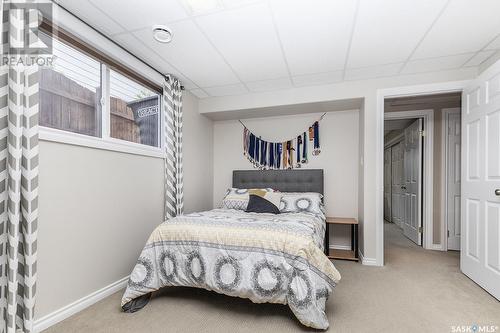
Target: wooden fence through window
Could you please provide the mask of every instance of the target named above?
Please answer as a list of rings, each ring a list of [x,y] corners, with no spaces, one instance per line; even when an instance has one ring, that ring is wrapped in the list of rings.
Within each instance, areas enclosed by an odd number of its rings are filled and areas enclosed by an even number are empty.
[[[101,130],[101,126],[100,87],[93,91],[81,85],[60,73],[50,69],[45,68],[40,70],[40,125],[52,128],[93,136],[100,136]],[[133,109],[124,101],[114,97],[110,97],[110,105],[111,137],[137,143],[141,143],[141,138],[139,126],[136,123]]]

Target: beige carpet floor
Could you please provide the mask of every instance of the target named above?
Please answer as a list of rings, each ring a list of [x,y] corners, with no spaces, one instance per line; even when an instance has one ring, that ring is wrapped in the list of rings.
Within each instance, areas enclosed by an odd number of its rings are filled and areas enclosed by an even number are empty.
[[[329,332],[451,332],[454,325],[487,325],[500,326],[500,303],[459,271],[459,252],[441,252],[425,250],[413,244],[402,235],[400,229],[392,224],[385,224],[385,253],[386,265],[382,267],[370,267],[347,261],[334,261],[342,275],[342,279],[327,303],[327,312],[330,322]],[[209,291],[186,288],[170,288],[153,298],[145,308],[134,314],[121,313],[119,305],[122,292],[117,293],[52,327],[45,332],[194,332],[290,332],[313,331],[300,325],[285,305],[254,304],[247,300],[223,296]]]

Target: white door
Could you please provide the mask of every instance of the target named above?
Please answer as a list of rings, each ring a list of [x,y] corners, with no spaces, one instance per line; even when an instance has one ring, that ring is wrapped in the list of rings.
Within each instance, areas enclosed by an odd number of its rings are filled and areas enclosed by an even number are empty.
[[[391,147],[384,149],[384,220],[391,222],[391,185],[392,181],[391,178],[392,174],[391,169]]]
[[[396,224],[401,227],[403,222],[404,216],[404,197],[402,187],[404,186],[403,179],[403,143],[400,142],[392,147],[391,153],[392,153],[391,160],[392,158],[392,192],[391,190],[392,197],[391,204],[392,222]]]
[[[500,300],[500,60],[485,71],[464,90],[462,98],[462,184],[461,193],[462,197],[461,218],[461,271],[468,276],[495,297]]]
[[[460,169],[461,163],[461,119],[460,112],[446,113],[447,128],[446,165],[446,184],[446,214],[448,230],[448,250],[460,250],[460,215],[461,197],[460,193],[461,183],[461,173]]]
[[[405,200],[403,231],[404,235],[417,244],[421,246],[421,198],[422,160],[422,138],[421,134],[422,128],[422,119],[418,119],[408,127],[405,130],[404,168],[404,183],[403,187]]]

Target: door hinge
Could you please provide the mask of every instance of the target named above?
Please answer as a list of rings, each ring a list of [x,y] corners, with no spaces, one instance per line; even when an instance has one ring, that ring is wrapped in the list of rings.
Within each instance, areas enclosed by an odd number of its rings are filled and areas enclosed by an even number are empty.
[[[423,232],[423,228],[421,225],[418,229],[418,232],[421,233]]]
[[[451,231],[447,230],[447,235],[448,239],[450,236],[450,232]]]
[[[425,137],[426,134],[424,130],[419,130],[419,133],[421,137]]]

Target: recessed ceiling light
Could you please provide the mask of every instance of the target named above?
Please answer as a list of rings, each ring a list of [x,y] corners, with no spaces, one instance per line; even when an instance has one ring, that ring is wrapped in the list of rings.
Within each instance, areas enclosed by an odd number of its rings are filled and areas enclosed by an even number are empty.
[[[222,6],[219,0],[184,0],[185,3],[191,12],[191,14],[200,14],[213,11],[222,8]]]
[[[172,38],[172,33],[171,29],[164,25],[154,25],[152,29],[153,33],[153,36],[155,40],[161,43],[167,43],[171,42]]]

